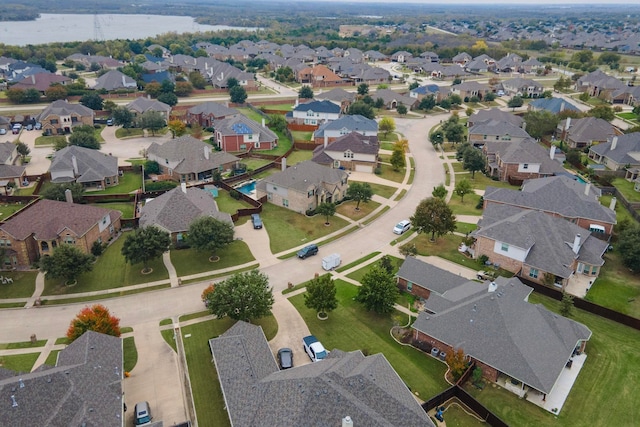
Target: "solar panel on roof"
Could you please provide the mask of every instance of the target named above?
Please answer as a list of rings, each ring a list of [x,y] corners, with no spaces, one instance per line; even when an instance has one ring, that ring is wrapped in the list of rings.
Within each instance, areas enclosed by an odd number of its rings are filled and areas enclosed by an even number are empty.
[[[252,131],[246,124],[242,123],[236,123],[231,126],[233,130],[236,134],[250,134],[254,133]]]

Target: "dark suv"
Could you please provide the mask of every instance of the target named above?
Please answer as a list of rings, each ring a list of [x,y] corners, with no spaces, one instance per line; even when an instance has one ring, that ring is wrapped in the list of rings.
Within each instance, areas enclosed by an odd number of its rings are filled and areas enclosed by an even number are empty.
[[[316,244],[312,244],[303,248],[297,252],[297,254],[298,258],[303,259],[304,259],[310,256],[316,255],[318,252],[318,248]]]
[[[262,229],[263,225],[262,221],[259,215],[260,214],[252,214],[251,217],[251,219],[253,226],[254,229]]]

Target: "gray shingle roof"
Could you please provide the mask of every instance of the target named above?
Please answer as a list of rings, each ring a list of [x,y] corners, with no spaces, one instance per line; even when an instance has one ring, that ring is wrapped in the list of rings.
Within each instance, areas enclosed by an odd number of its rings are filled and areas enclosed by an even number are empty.
[[[496,292],[485,292],[448,310],[434,315],[422,311],[412,327],[455,348],[462,348],[465,353],[534,388],[548,394],[552,389],[579,341],[588,340],[592,332],[585,326],[579,323],[552,313],[542,306],[528,303],[525,299],[531,289],[525,286],[516,278],[507,279],[500,277],[494,282],[498,285]]]
[[[330,113],[339,114],[341,111],[341,107],[328,100],[323,100],[321,101],[311,101],[307,103],[300,104],[294,108],[294,111],[311,111],[321,113]]]
[[[591,151],[597,154],[608,158],[619,164],[627,164],[636,165],[640,164],[640,132],[635,132],[633,133],[617,136],[617,141],[615,149],[611,150],[612,142],[606,142],[598,144],[590,148]]]
[[[375,92],[371,96],[374,100],[378,98],[382,98],[386,104],[395,101],[399,104],[401,103],[407,107],[411,107],[417,100],[417,99],[397,93],[389,89],[379,89]]]
[[[562,111],[574,111],[581,112],[576,106],[562,98],[557,98],[553,97],[551,98],[539,98],[534,100],[528,105],[535,110],[545,110],[550,112],[554,114],[557,114]]]
[[[222,335],[209,341],[230,418],[233,425],[244,426],[270,426],[290,425],[335,426],[347,415],[351,417],[355,425],[378,426],[433,426],[430,420],[382,354],[365,357],[360,351],[346,353],[335,349],[323,361],[282,371],[278,370],[261,328],[243,322],[239,322]]]
[[[215,121],[214,126],[216,133],[220,132],[223,136],[243,134],[238,132],[238,129],[243,129],[243,133],[246,128],[250,129],[253,134],[259,134],[259,142],[275,142],[278,140],[278,136],[266,126],[262,126],[253,120],[241,114],[234,114],[236,115],[228,116],[223,119]]]
[[[469,123],[474,125],[483,122],[491,121],[492,120],[507,121],[511,123],[516,126],[521,127],[523,122],[522,117],[513,114],[508,112],[502,111],[497,108],[493,108],[488,110],[480,110],[473,114],[469,119]]]
[[[56,100],[47,106],[38,116],[38,121],[42,121],[49,116],[62,116],[77,115],[81,117],[94,117],[94,111],[81,104],[71,104],[64,100]]]
[[[65,171],[71,171],[73,174],[73,163],[72,159],[75,155],[78,171],[75,175],[75,177],[70,175],[68,180],[59,180],[59,182],[66,182],[71,181],[75,178],[79,183],[100,181],[107,177],[113,177],[118,175],[118,171],[117,158],[113,156],[103,153],[97,150],[76,146],[69,146],[60,150],[55,153],[48,172]]]
[[[133,88],[137,87],[136,81],[130,77],[117,70],[111,70],[97,78],[93,89],[104,89],[108,91],[125,88]]]
[[[455,287],[468,282],[468,279],[449,272],[433,265],[409,256],[410,257],[406,257],[396,276],[411,282],[416,285],[437,293],[442,294]]]
[[[344,135],[330,143],[326,148],[327,151],[334,151],[343,152],[349,150],[354,153],[367,154],[377,154],[380,147],[376,136],[366,137],[356,132],[351,132],[351,133]]]
[[[347,172],[343,170],[330,168],[317,164],[310,160],[296,164],[281,172],[272,175],[264,179],[264,181],[280,187],[306,192],[311,187],[317,188],[326,185],[338,185],[342,180],[347,180],[348,176]]]
[[[152,225],[158,226],[166,230],[170,233],[183,232],[187,231],[191,223],[196,219],[203,216],[208,216],[233,224],[231,217],[228,213],[219,211],[215,200],[209,192],[194,187],[186,189],[186,194],[181,187],[177,187],[161,195],[144,205],[141,210],[140,223],[141,227]]]
[[[123,373],[122,339],[88,331],[60,352],[57,367],[19,375],[0,380],[0,417],[2,425],[13,426],[92,426],[119,427],[123,425],[123,407],[121,382]],[[14,396],[17,406],[12,408],[12,396]]]
[[[335,88],[329,91],[317,94],[314,98],[321,100],[329,100],[335,102],[341,103],[344,101],[351,102],[355,101],[356,97],[356,93],[349,92],[341,88]]]
[[[555,176],[524,181],[521,191],[487,186],[484,196],[484,201],[502,203],[514,206],[560,214],[566,218],[585,218],[615,224],[616,220],[615,212],[600,204],[597,199],[599,195],[595,187],[591,187],[590,194],[585,196],[585,185],[565,176]]]
[[[230,108],[220,103],[214,102],[206,102],[197,105],[189,109],[188,112],[191,114],[197,114],[212,115],[213,117],[220,118],[239,113],[238,110]]]
[[[167,113],[171,111],[171,106],[155,99],[151,99],[144,97],[138,97],[133,101],[126,105],[128,109],[139,113],[143,113],[147,111],[154,111],[158,112]]]
[[[602,256],[609,244],[591,236],[590,232],[566,220],[538,211],[523,209],[507,205],[491,203],[484,209],[482,220],[478,223],[479,228],[471,233],[476,237],[484,237],[511,245],[528,251],[524,263],[528,265],[546,272],[550,272],[562,278],[568,278],[573,272],[572,264],[576,258],[586,263],[599,266],[604,264]],[[581,244],[577,255],[571,250],[576,235],[581,235]]]
[[[183,136],[183,137],[172,139],[162,144],[152,143],[148,149],[148,153],[158,157],[174,161],[181,162],[173,169],[177,173],[197,173],[217,169],[222,165],[240,160],[239,158],[223,151],[213,151],[211,146],[190,136]],[[205,149],[209,151],[209,159],[205,157]]]
[[[529,134],[522,128],[511,123],[511,122],[499,120],[491,120],[476,124],[469,129],[468,133],[476,135],[504,136],[508,135],[512,137],[523,138],[530,138]]]
[[[584,117],[586,118],[574,119],[571,120],[568,132],[568,138],[575,142],[589,144],[592,142],[603,142],[609,140],[616,135],[615,127],[610,123],[603,119],[594,117]],[[566,119],[560,123],[558,127],[564,128],[566,124]]]
[[[559,162],[551,159],[547,150],[533,140],[527,139],[528,140],[508,142],[503,141],[495,142],[487,142],[485,145],[488,153],[498,153],[502,161],[508,164],[521,163],[540,164],[539,172],[543,175],[548,175],[561,174],[565,172],[562,166]]]
[[[26,171],[26,166],[10,165],[0,164],[0,179],[9,179],[21,177]]]
[[[326,130],[337,131],[355,131],[378,132],[378,124],[375,120],[369,119],[360,115],[345,115],[336,120],[323,123],[314,134],[314,138],[323,137]]]

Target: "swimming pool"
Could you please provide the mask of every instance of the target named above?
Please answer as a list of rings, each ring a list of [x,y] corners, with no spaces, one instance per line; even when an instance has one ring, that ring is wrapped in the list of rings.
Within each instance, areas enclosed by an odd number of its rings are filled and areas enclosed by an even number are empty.
[[[234,187],[236,190],[244,194],[251,196],[255,195],[256,183],[258,181],[251,181],[243,184],[237,187]]]

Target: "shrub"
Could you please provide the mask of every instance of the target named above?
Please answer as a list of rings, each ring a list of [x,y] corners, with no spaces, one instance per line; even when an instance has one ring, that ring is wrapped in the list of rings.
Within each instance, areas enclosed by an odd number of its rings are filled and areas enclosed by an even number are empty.
[[[484,266],[489,261],[489,257],[488,256],[483,254],[478,259],[479,263],[483,265]]]
[[[483,201],[483,196],[481,196],[475,208],[478,209],[483,209],[483,205],[484,199]]]
[[[91,249],[91,253],[96,257],[100,256],[103,252],[104,250],[104,246],[101,242],[97,241],[95,241],[92,246]]]
[[[229,193],[232,198],[236,200],[239,200],[241,196],[240,197],[240,193],[236,190],[231,190]]]
[[[173,181],[157,181],[159,182],[154,182],[146,184],[145,187],[146,191],[153,192],[151,191],[156,191],[169,190],[174,188],[178,186],[178,183]]]
[[[383,170],[379,167],[376,167],[374,171],[374,174],[379,175],[381,175],[382,171]]]

